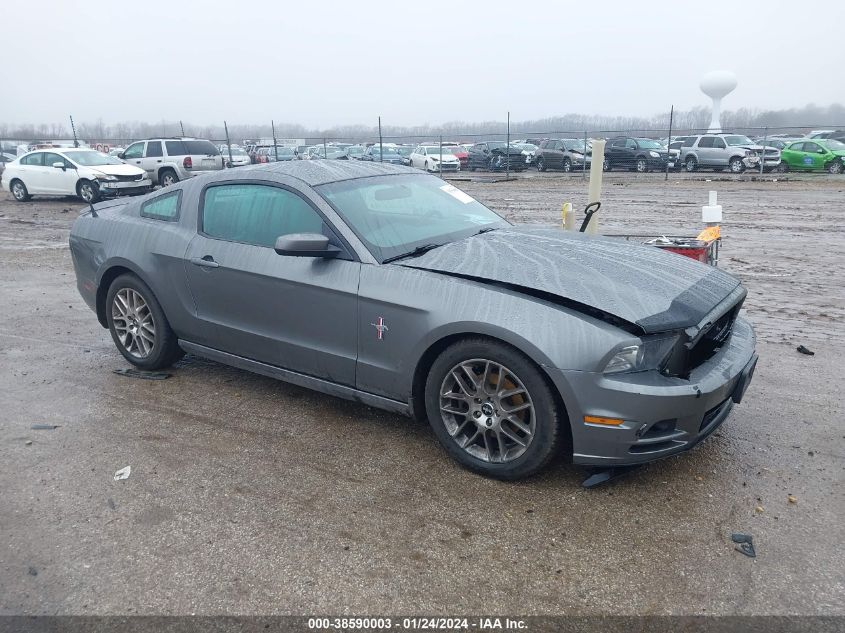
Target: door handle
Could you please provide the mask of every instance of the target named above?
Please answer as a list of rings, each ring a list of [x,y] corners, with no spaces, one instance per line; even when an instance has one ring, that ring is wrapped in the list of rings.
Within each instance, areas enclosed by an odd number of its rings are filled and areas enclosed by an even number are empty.
[[[191,258],[190,260],[192,264],[203,267],[212,268],[216,268],[220,265],[209,255],[202,258]]]

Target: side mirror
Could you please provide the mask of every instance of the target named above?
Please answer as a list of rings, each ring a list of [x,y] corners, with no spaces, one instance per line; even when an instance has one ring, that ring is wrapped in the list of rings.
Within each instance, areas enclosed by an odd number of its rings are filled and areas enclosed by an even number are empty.
[[[340,249],[329,244],[329,238],[321,234],[309,233],[292,234],[284,235],[277,238],[274,249],[277,254],[287,256],[330,258],[336,257],[341,253]]]
[[[118,153],[117,157],[122,160],[125,159],[125,152],[122,152]]]
[[[63,171],[66,170],[65,164],[62,162],[54,162],[52,165],[53,168],[62,169]]]

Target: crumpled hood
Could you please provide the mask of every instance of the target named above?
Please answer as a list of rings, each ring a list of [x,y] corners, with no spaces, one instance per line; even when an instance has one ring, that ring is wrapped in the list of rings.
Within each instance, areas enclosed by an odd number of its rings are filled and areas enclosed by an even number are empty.
[[[695,326],[741,284],[738,279],[716,268],[673,253],[665,252],[655,247],[632,244],[620,239],[597,237],[550,228],[521,228],[513,227],[489,232],[436,248],[418,257],[397,262],[403,266],[454,275],[484,282],[493,282],[537,292],[600,311],[639,326],[646,334]]]
[[[101,165],[89,167],[89,169],[104,173],[104,174],[118,176],[136,176],[145,174],[144,170],[135,166],[127,164],[122,164],[118,165]]]

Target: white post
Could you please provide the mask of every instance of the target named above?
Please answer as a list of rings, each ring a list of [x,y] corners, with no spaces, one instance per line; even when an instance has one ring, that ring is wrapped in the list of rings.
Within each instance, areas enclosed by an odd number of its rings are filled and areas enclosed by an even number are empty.
[[[601,191],[603,172],[603,166],[606,140],[595,140],[592,146],[592,160],[590,170],[590,176],[588,194],[588,204],[599,201],[601,196]],[[596,234],[598,231],[598,214],[593,214],[585,232],[589,234]]]

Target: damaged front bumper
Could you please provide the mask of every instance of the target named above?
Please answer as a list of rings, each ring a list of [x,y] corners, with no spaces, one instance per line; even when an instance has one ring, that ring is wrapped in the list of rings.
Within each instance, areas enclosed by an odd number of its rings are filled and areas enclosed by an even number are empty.
[[[737,317],[729,340],[714,356],[693,370],[688,380],[664,376],[656,371],[608,375],[590,372],[551,369],[550,374],[561,393],[571,422],[574,463],[584,465],[617,466],[644,463],[689,450],[716,430],[728,416],[734,404],[740,401],[752,377],[757,362],[754,333],[750,323]],[[586,423],[585,416],[624,420],[621,424],[610,426]]]

